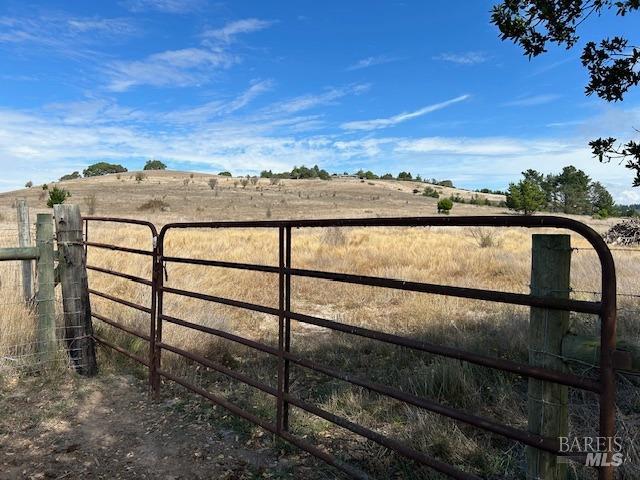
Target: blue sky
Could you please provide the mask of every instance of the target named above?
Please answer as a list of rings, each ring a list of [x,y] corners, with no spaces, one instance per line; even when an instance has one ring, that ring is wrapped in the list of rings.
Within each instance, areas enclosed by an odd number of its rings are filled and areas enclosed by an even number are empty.
[[[159,158],[172,168],[211,172],[230,170],[235,174],[256,173],[263,169],[284,170],[300,164],[316,164],[335,172],[369,169],[382,173],[409,170],[429,178],[452,179],[458,186],[504,188],[528,167],[550,173],[572,163],[607,185],[618,202],[640,201],[640,189],[631,189],[632,174],[619,165],[600,165],[590,154],[586,141],[597,136],[637,137],[631,126],[640,127],[640,91],[631,92],[622,104],[612,105],[583,95],[587,76],[579,61],[579,50],[556,49],[530,62],[515,45],[502,42],[488,19],[492,1],[429,2],[419,1],[297,1],[133,0],[90,2],[1,0],[0,5],[0,167],[0,191],[21,187],[25,181],[47,182],[99,160],[113,161],[138,170],[148,158]],[[638,45],[638,16],[590,18],[581,28],[581,43],[613,34],[626,34]]]

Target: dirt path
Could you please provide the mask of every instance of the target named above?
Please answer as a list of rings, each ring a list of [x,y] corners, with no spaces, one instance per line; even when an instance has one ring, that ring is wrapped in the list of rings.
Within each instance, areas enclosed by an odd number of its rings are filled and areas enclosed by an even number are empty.
[[[41,378],[27,378],[8,380],[0,384],[0,480],[27,479],[117,478],[136,479],[180,479],[335,478],[334,474],[306,457],[296,453],[279,457],[267,435],[257,430],[249,434],[239,434],[232,429],[216,427],[200,413],[203,407],[195,408],[178,398],[155,404],[147,400],[144,382],[133,377],[103,374],[91,380],[70,378],[62,384]]]

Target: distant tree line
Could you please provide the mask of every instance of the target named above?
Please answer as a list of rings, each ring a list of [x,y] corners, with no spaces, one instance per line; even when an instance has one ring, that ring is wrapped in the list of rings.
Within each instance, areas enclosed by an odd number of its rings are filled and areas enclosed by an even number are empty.
[[[310,168],[303,165],[299,167],[296,166],[289,172],[274,173],[270,170],[265,170],[261,172],[260,177],[263,178],[273,178],[296,179],[312,179],[317,178],[323,180],[331,180],[331,175],[325,170],[320,168],[316,165]]]
[[[128,171],[126,168],[119,164],[115,164],[106,162],[98,162],[88,166],[88,167],[82,171],[82,175],[77,171],[62,176],[59,180],[61,181],[65,181],[86,177],[93,177],[116,173],[123,173]],[[152,159],[146,162],[142,170],[164,170],[168,167],[164,163],[158,160]]]
[[[522,172],[523,179],[516,183],[511,183],[507,193],[507,204],[508,208],[527,214],[542,210],[552,212],[559,212],[570,214],[592,215],[603,218],[628,214],[629,210],[616,205],[611,195],[600,182],[594,181],[583,171],[573,166],[567,166],[558,174],[552,173],[545,175],[533,169]]]

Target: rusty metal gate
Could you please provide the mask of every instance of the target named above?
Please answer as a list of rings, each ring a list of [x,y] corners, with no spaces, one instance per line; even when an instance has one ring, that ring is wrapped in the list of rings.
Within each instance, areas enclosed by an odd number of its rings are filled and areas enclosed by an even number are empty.
[[[112,221],[149,226],[154,240],[152,252],[87,241],[88,246],[150,256],[153,263],[153,279],[145,279],[92,266],[87,267],[149,286],[152,290],[152,304],[148,308],[95,290],[91,293],[149,314],[149,335],[141,335],[99,314],[93,314],[95,318],[150,342],[148,358],[141,358],[101,338],[97,341],[120,352],[149,367],[150,385],[155,395],[159,394],[162,377],[177,383],[316,456],[355,478],[367,478],[364,473],[289,431],[289,408],[293,406],[337,425],[450,477],[460,479],[479,479],[476,475],[465,472],[396,440],[306,402],[289,393],[291,363],[428,411],[436,413],[541,450],[561,455],[559,439],[545,437],[407,393],[400,390],[321,365],[291,352],[291,320],[458,360],[527,377],[555,383],[594,393],[599,397],[599,437],[613,437],[615,429],[616,292],[616,279],[613,258],[603,239],[590,227],[568,218],[548,216],[475,216],[471,217],[430,217],[265,221],[204,222],[171,223],[166,225],[157,234],[155,227],[147,222],[109,218],[88,217],[85,222]],[[525,294],[296,268],[292,266],[292,230],[333,227],[514,227],[567,229],[582,236],[594,249],[600,261],[602,294],[599,302],[536,296]],[[598,315],[600,319],[600,365],[598,379],[525,364],[356,326],[291,310],[291,277],[303,277],[407,291]],[[278,265],[274,266],[164,255],[164,243],[167,233],[179,229],[237,229],[242,228],[278,230]],[[190,264],[270,273],[278,276],[278,308],[165,286],[162,272],[165,265],[173,263]],[[271,386],[163,341],[162,329],[165,322],[226,339],[274,356],[277,360],[277,386]],[[274,347],[227,332],[163,313],[163,298],[165,294],[187,297],[272,315],[278,319],[278,346]],[[162,368],[162,351],[172,352],[262,391],[275,398],[276,419],[270,422]],[[613,479],[613,466],[597,466],[600,480]]]

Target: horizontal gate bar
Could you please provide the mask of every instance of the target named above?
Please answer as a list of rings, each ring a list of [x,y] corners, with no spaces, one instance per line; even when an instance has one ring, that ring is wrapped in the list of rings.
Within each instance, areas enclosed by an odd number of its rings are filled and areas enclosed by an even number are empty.
[[[152,313],[152,309],[143,306],[111,295],[98,291],[89,288],[88,290],[90,294],[93,294],[101,297],[132,308],[142,311],[146,313]]]
[[[192,360],[242,382],[258,389],[273,396],[277,396],[278,393],[276,389],[262,382],[253,379],[245,375],[227,368],[198,354],[186,351],[177,347],[161,342],[155,344],[160,348],[167,350]]]
[[[86,265],[86,269],[103,273],[127,279],[131,281],[149,286],[152,286],[152,281],[136,276],[108,269],[101,267],[90,265]]]
[[[559,454],[560,447],[557,439],[548,438],[504,425],[488,419],[467,413],[457,409],[445,406],[436,402],[419,397],[388,386],[355,377],[350,374],[328,368],[289,353],[285,352],[283,357],[299,365],[327,375],[390,397],[426,410],[443,415],[503,436],[552,453]]]
[[[144,250],[133,248],[95,242],[85,241],[84,244],[88,246],[124,252],[149,256],[153,256],[153,252],[151,251]]]
[[[204,259],[198,259],[179,257],[167,256],[163,256],[162,261],[167,262],[211,266],[244,270],[258,271],[262,272],[275,273],[279,273],[279,267],[275,266],[252,264]]]
[[[150,368],[149,362],[141,357],[134,354],[119,346],[105,340],[99,336],[93,335],[94,340],[99,343],[109,347],[126,356]]]
[[[273,347],[242,337],[220,330],[186,321],[178,318],[166,315],[161,315],[160,318],[165,321],[207,333],[230,340],[266,353],[276,356],[279,354],[277,349]]]
[[[279,436],[302,449],[348,474],[353,478],[360,480],[369,480],[369,476],[360,470],[352,466],[341,461],[332,455],[316,447],[304,440],[283,430],[278,430],[276,426],[253,414],[241,408],[222,397],[212,394],[206,390],[192,384],[162,369],[158,369],[158,374],[181,385],[191,391],[230,411],[232,413],[250,422],[255,424],[268,431]]]
[[[472,299],[542,308],[556,309],[586,313],[597,314],[601,312],[601,304],[597,302],[582,301],[548,297],[537,297],[526,294],[442,285],[368,276],[290,268],[284,271],[292,275],[316,278],[353,284],[390,288],[394,289]]]
[[[450,465],[411,448],[395,440],[378,433],[367,428],[319,408],[290,395],[284,392],[284,397],[289,403],[310,413],[326,420],[392,450],[406,457],[428,466],[455,479],[464,480],[482,480],[481,478],[473,474],[462,471]]]
[[[504,359],[490,357],[451,347],[447,347],[369,329],[345,324],[317,317],[291,312],[284,313],[290,318],[301,322],[315,325],[359,336],[406,347],[473,363],[483,366],[507,371],[525,376],[558,383],[598,393],[600,389],[600,384],[590,379],[562,372],[558,372],[538,367],[534,367]]]
[[[23,260],[35,260],[39,258],[39,249],[36,247],[17,247],[13,248],[0,248],[0,261]]]
[[[203,300],[226,305],[278,316],[280,313],[279,309],[241,301],[210,295],[179,289],[161,286],[157,289],[160,291]]]
[[[150,342],[150,336],[145,334],[140,333],[113,320],[105,316],[98,314],[94,312],[91,312],[91,316],[125,332],[142,339]]]

